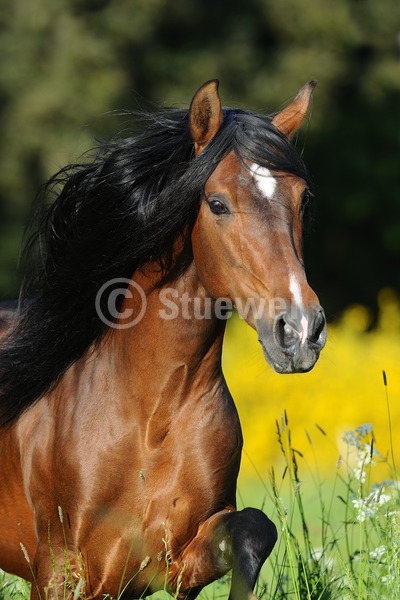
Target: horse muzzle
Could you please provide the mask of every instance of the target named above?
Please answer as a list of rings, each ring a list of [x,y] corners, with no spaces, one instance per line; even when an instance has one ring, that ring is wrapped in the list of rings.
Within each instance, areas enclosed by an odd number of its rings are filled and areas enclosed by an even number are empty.
[[[314,366],[326,341],[327,334],[326,321],[322,307],[313,308],[283,312],[276,316],[272,323],[264,319],[260,319],[256,323],[258,338],[261,344],[266,361],[277,373],[303,373],[311,370]]]

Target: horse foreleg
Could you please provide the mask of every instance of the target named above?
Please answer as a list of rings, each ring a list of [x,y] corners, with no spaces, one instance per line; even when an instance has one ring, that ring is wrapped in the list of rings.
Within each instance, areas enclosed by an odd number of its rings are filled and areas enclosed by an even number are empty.
[[[33,565],[33,581],[31,587],[31,591],[30,600],[72,600],[76,589],[81,579],[83,580],[80,586],[83,595],[85,591],[84,584],[84,576],[75,554],[64,551],[62,548],[65,544],[63,539],[56,541],[54,538],[51,543],[51,549],[47,540],[40,543],[38,545]]]
[[[178,592],[178,598],[194,598],[204,586],[222,576],[232,569],[232,581],[229,600],[248,600],[253,594],[253,589],[262,566],[272,550],[277,539],[276,527],[262,511],[250,507],[238,512],[232,511],[223,511],[214,515],[200,526],[198,534],[182,554],[179,564],[181,568],[176,568],[174,576],[170,584],[173,591]]]

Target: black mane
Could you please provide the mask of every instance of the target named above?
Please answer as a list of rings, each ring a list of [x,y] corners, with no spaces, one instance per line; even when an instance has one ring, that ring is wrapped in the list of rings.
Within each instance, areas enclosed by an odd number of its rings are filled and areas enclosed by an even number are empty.
[[[54,176],[45,187],[43,196],[47,205],[35,219],[35,230],[26,247],[26,276],[21,292],[19,322],[7,339],[3,339],[0,356],[0,413],[3,424],[10,423],[54,386],[72,363],[79,359],[108,330],[95,311],[95,298],[99,289],[105,282],[114,278],[129,278],[148,261],[158,261],[166,278],[173,268],[173,247],[177,237],[190,233],[195,221],[206,182],[222,158],[232,149],[240,156],[273,170],[286,171],[308,180],[303,163],[291,145],[266,118],[241,110],[225,109],[222,128],[202,153],[196,159],[188,125],[188,111],[161,111],[153,115],[144,115],[147,127],[136,136],[104,143],[97,149],[94,157],[88,162],[69,165]],[[192,260],[189,236],[186,250],[179,266],[182,271]]]

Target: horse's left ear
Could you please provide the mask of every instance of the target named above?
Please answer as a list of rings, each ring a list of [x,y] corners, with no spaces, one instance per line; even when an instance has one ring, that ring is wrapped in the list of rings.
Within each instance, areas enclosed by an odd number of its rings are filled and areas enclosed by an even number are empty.
[[[205,83],[196,93],[192,100],[189,111],[189,122],[191,135],[195,144],[196,156],[200,153],[217,133],[222,123],[223,117],[221,102],[218,93],[219,81],[215,79]]]
[[[290,138],[301,124],[308,110],[312,94],[317,82],[313,79],[302,87],[292,102],[272,119],[272,124],[287,137]]]

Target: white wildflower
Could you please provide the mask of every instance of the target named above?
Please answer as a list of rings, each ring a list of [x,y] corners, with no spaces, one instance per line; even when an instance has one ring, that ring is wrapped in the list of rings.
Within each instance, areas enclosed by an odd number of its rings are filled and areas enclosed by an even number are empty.
[[[378,561],[385,555],[387,551],[387,547],[382,545],[382,546],[375,548],[375,550],[370,551],[369,555],[371,559]]]
[[[361,483],[365,483],[366,478],[366,474],[364,469],[362,468],[354,468],[353,472],[356,479]]]
[[[365,500],[361,498],[353,499],[352,502],[354,506],[358,511],[357,519],[359,522],[363,522],[372,518],[377,512],[380,507],[384,505],[392,499],[388,494],[384,494],[384,488],[378,489],[373,490]]]

